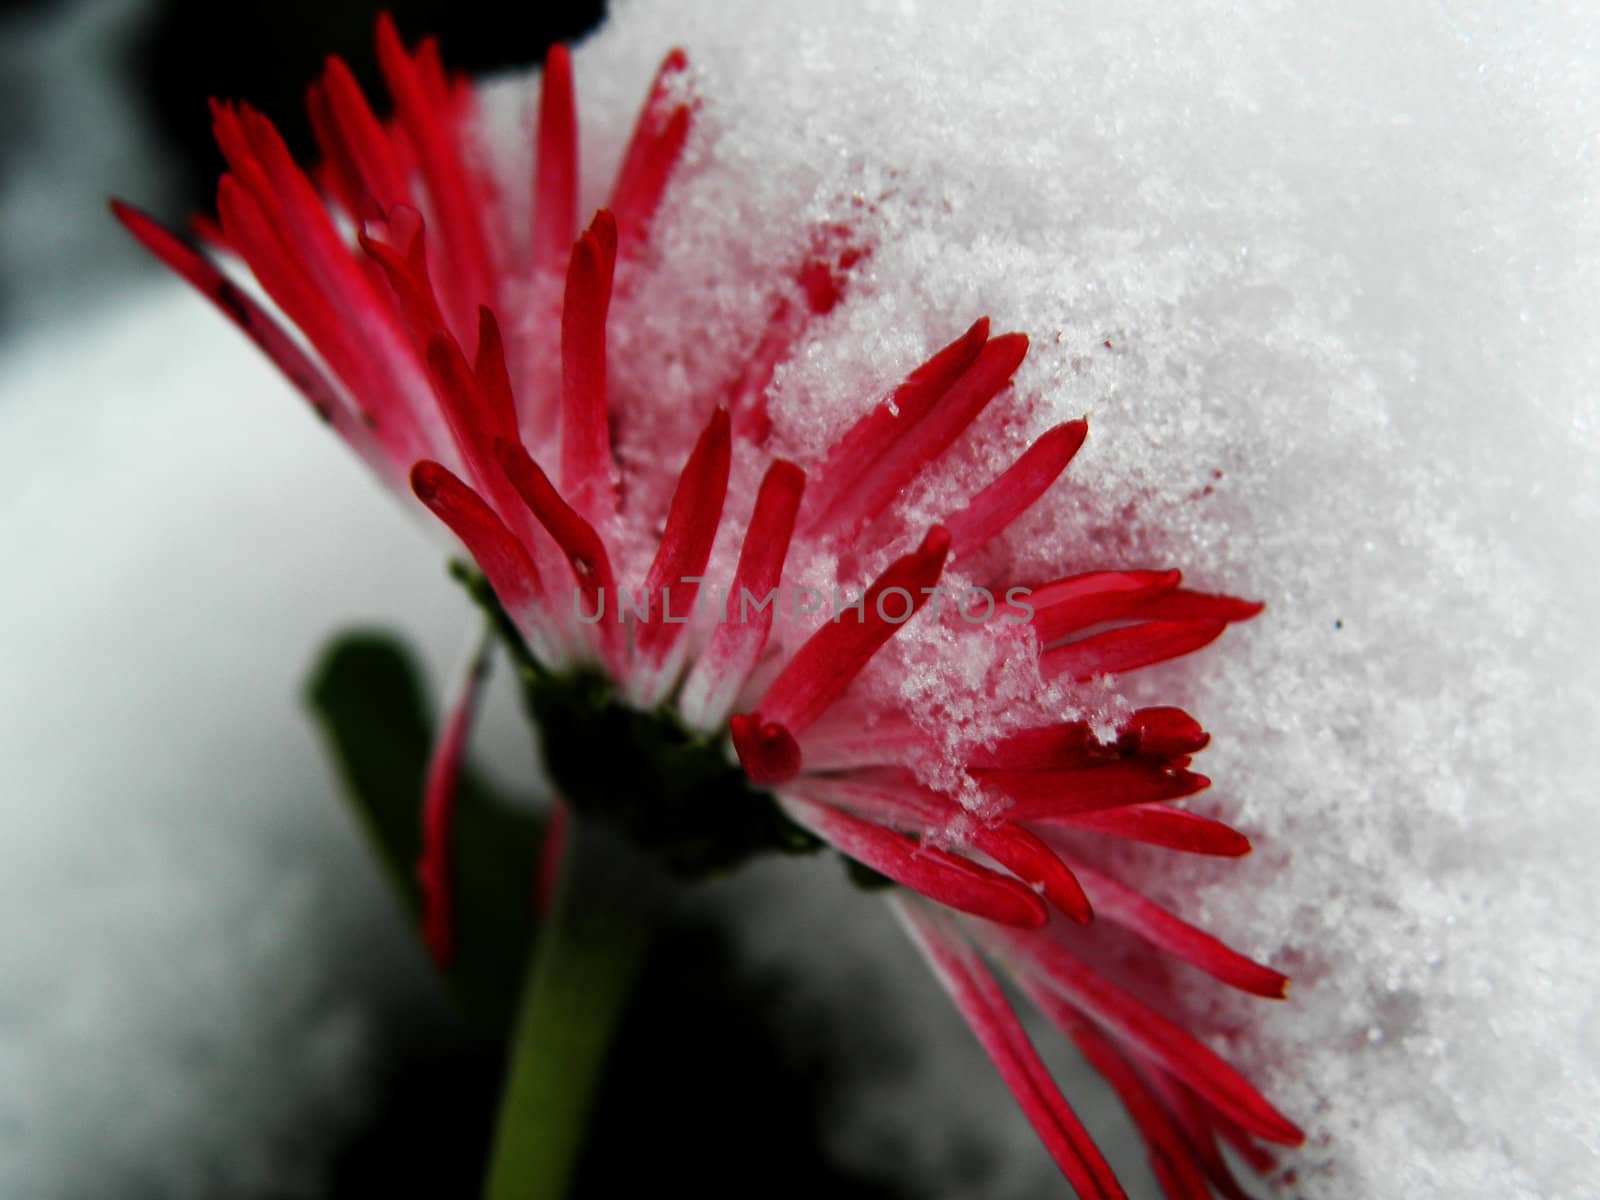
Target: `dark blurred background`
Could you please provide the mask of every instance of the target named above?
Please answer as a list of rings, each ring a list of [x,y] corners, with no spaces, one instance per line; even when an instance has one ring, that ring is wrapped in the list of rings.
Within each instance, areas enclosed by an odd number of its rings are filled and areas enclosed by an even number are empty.
[[[310,154],[312,144],[304,106],[304,90],[329,54],[344,57],[369,95],[383,95],[372,45],[375,14],[387,8],[409,42],[431,33],[438,36],[450,67],[473,74],[538,62],[553,41],[573,41],[596,26],[606,13],[602,0],[533,4],[399,0],[386,4],[292,0],[219,4],[209,0],[156,0],[147,30],[130,45],[130,64],[158,129],[175,150],[183,195],[195,204],[207,201],[222,164],[211,143],[205,100],[212,96],[247,100],[274,118],[298,155]]]
[[[470,74],[537,63],[552,41],[577,39],[595,27],[606,13],[603,0],[517,5],[431,0],[316,2],[312,0],[247,0],[222,4],[204,0],[0,0],[0,328],[44,318],[91,294],[108,279],[143,265],[104,215],[103,196],[115,191],[171,220],[211,204],[221,160],[210,138],[208,98],[245,99],[272,117],[300,156],[312,149],[303,95],[330,53],[344,57],[377,105],[383,103],[372,40],[377,12],[390,10],[407,42],[437,34],[450,67]]]

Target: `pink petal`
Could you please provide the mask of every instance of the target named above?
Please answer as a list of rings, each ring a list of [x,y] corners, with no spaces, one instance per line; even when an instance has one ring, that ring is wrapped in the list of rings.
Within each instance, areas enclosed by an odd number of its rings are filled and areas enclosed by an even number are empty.
[[[727,601],[728,613],[720,619],[686,682],[679,701],[680,710],[691,725],[703,728],[718,726],[734,704],[739,690],[758,660],[769,635],[777,600],[751,611],[778,588],[805,482],[805,474],[791,462],[777,460],[769,467],[758,492]]]
[[[1159,596],[1176,588],[1181,579],[1181,572],[1173,571],[1109,571],[1088,573],[1055,582],[1033,590],[1026,599],[1034,611],[1032,624],[1042,644],[1047,645],[1081,630],[1135,612]]]
[[[963,858],[917,842],[878,824],[784,792],[778,801],[790,817],[847,856],[948,907],[1004,925],[1033,929],[1045,925],[1049,912],[1038,896],[1020,883]]]
[[[487,677],[492,643],[487,637],[481,639],[462,678],[429,761],[422,815],[422,844],[416,872],[421,894],[421,934],[438,968],[447,968],[452,961],[455,942],[453,897],[452,842],[457,782],[479,697]]]
[[[558,640],[550,635],[544,601],[545,587],[528,552],[489,505],[446,468],[430,459],[417,463],[411,474],[412,489],[419,499],[455,533],[488,580],[502,606],[525,633],[544,632],[534,649],[550,656],[547,661],[560,661],[555,649]]]
[[[639,115],[612,192],[611,205],[621,232],[630,248],[642,240],[688,137],[692,104],[683,97],[688,61],[683,49],[673,49],[662,63]]]
[[[989,320],[981,317],[961,336],[913,371],[888,399],[878,403],[832,446],[821,466],[817,469],[805,523],[807,528],[824,527],[831,506],[879,458],[898,433],[917,423],[975,361],[988,340]]]
[[[199,291],[261,349],[307,400],[314,412],[382,476],[393,478],[399,465],[382,456],[359,410],[342,396],[317,365],[267,312],[209,261],[141,211],[114,199],[110,204],[114,215],[142,245]]]
[[[506,362],[503,341],[495,315],[488,306],[479,309],[477,348],[472,371],[482,395],[490,425],[497,437],[513,441],[519,440],[516,407]]]
[[[1138,709],[1122,727],[1119,745],[1126,744],[1133,753],[1152,756],[1179,756],[1197,753],[1209,743],[1209,736],[1194,718],[1179,708],[1162,706]]]
[[[1210,786],[1205,776],[1151,761],[1131,760],[1080,769],[1058,770],[1005,770],[982,768],[968,771],[982,786],[1010,800],[1005,816],[1014,821],[1041,822],[1057,821],[1092,812],[1185,797]]]
[[[1027,353],[1028,341],[1025,335],[1014,333],[991,339],[968,367],[922,416],[910,423],[901,422],[890,440],[867,469],[820,514],[814,527],[847,539],[888,506],[896,495],[944,452],[1007,384]]]
[[[1064,914],[1082,924],[1092,919],[1090,903],[1073,872],[1049,845],[1025,829],[1007,821],[987,822],[969,813],[948,796],[921,785],[907,768],[894,767],[839,775],[808,775],[805,786],[808,796],[877,824],[920,835],[929,831],[950,829],[967,845],[990,857],[1021,881],[1042,894]]]
[[[214,127],[236,177],[219,180],[219,211],[225,233],[276,301],[282,293],[298,323],[304,311],[307,335],[380,421],[403,420],[418,431],[423,443],[438,452],[444,437],[440,422],[413,366],[416,360],[408,336],[379,281],[365,273],[323,205],[321,197],[295,162],[273,125],[248,106],[215,105]]]
[[[1059,946],[1038,937],[1024,941],[1006,934],[1006,942],[1030,961],[1033,969],[1027,974],[1050,986],[1029,989],[1038,1004],[1059,1025],[1067,1029],[1080,1009],[1120,1042],[1194,1089],[1196,1093],[1254,1136],[1283,1145],[1299,1145],[1305,1140],[1302,1132],[1278,1111],[1237,1071],[1196,1038],[1125,991],[1108,982]]]
[[[1259,614],[1266,606],[1261,602],[1249,601],[1230,596],[1196,592],[1185,589],[1178,589],[1156,598],[1138,610],[1140,620],[1179,621],[1220,621],[1230,623],[1248,620]]]
[[[816,772],[834,772],[904,763],[929,744],[928,735],[919,729],[902,713],[873,714],[871,718],[844,705],[838,705],[809,728],[800,740],[808,768]]]
[[[1005,529],[1043,495],[1061,474],[1081,447],[1087,435],[1087,422],[1079,420],[1058,425],[1044,434],[1009,468],[973,498],[964,509],[950,517],[947,523],[952,539],[952,555],[959,557],[978,549]]]
[[[570,56],[565,46],[557,43],[547,52],[542,77],[539,103],[532,256],[535,271],[559,272],[578,233],[578,132]]]
[[[1221,635],[1228,625],[1221,621],[1154,621],[1114,629],[1045,651],[1040,656],[1041,667],[1048,677],[1067,675],[1079,680],[1123,673],[1188,654],[1207,645]]]
[[[576,508],[592,521],[599,521],[615,509],[615,500],[606,390],[606,321],[611,295],[617,243],[617,227],[610,213],[602,209],[572,248],[566,283],[561,328],[561,481]]]
[[[661,664],[682,635],[699,596],[700,582],[716,536],[726,495],[731,455],[729,414],[723,408],[716,409],[684,466],[671,501],[662,538],[644,583],[646,615],[636,631],[636,649],[645,671]],[[660,685],[646,688],[639,698],[648,705],[659,699]]]
[[[1085,1200],[1113,1200],[1126,1196],[1107,1163],[1050,1076],[996,981],[948,918],[921,905],[896,899],[895,909],[912,938],[951,997],[1072,1187]]]
[[[572,818],[570,806],[560,795],[552,796],[546,827],[541,844],[535,882],[534,906],[536,915],[542,918],[548,914],[554,901],[556,887],[565,853],[569,829]]]
[[[1212,935],[1188,923],[1134,889],[1080,864],[1074,864],[1074,869],[1093,894],[1097,912],[1106,919],[1133,932],[1151,944],[1189,962],[1223,982],[1241,990],[1272,999],[1287,997],[1289,978],[1242,955]]]
[[[793,736],[780,724],[764,721],[756,714],[736,714],[730,720],[730,734],[742,767],[751,782],[761,786],[768,786],[792,779],[798,774],[801,764],[800,749]]]
[[[358,190],[367,201],[350,208],[351,216],[358,221],[387,212],[396,204],[408,202],[410,198],[403,171],[392,149],[390,139],[372,112],[362,91],[342,58],[329,57],[320,88],[328,120],[326,132],[335,147],[324,146],[325,154],[342,158],[353,190]]]
[[[1094,914],[1091,904],[1073,870],[1043,841],[1019,826],[1007,823],[993,825],[979,824],[970,837],[971,844],[1004,866],[1024,882],[1040,889],[1049,900],[1068,917],[1081,924],[1087,924]]]
[[[478,305],[494,300],[489,254],[480,215],[487,207],[460,155],[461,138],[437,104],[438,81],[427,78],[437,63],[430,42],[424,42],[415,61],[406,53],[391,17],[383,12],[377,22],[377,51],[380,68],[395,104],[397,122],[406,133],[421,172],[436,219],[442,249],[439,281],[458,341],[474,333]]]
[[[906,609],[908,621],[925,603],[942,570],[949,549],[948,534],[937,525],[930,530],[917,550],[893,562],[865,592],[861,612],[826,622],[803,644],[768,690],[760,706],[763,725],[774,724],[785,728],[792,737],[807,728],[844,690],[877,651],[906,622],[889,620]],[[892,589],[902,594],[904,604],[897,598],[880,611],[879,603]]]
[[[1239,857],[1250,853],[1251,845],[1244,835],[1220,822],[1185,810],[1154,803],[1062,815],[1058,823],[1087,831],[1105,834],[1185,852],[1224,857]]]
[[[385,217],[367,220],[358,236],[358,245],[380,267],[416,344],[425,347],[433,335],[447,331],[428,272],[425,235],[422,216],[408,205],[396,205]]]
[[[428,342],[426,359],[430,379],[442,412],[446,415],[453,440],[471,476],[475,490],[489,502],[530,554],[542,578],[551,578],[550,566],[559,561],[549,554],[547,544],[537,543],[528,511],[496,455],[496,445],[508,435],[503,401],[491,403],[453,338],[441,329]],[[493,330],[492,320],[479,329]]]
[[[598,614],[600,619],[584,625],[593,631],[594,644],[602,660],[619,677],[625,666],[625,648],[614,574],[604,541],[590,524],[563,499],[543,471],[518,441],[501,438],[495,441],[494,454],[506,477],[540,525],[549,533],[566,558],[584,605],[583,618]]]
[[[1185,1136],[1135,1067],[1088,1020],[1076,1019],[1065,1030],[1084,1057],[1113,1088],[1144,1138],[1152,1168],[1169,1200],[1212,1200],[1205,1174],[1198,1164]]]
[[[1213,1188],[1227,1200],[1254,1200],[1239,1184],[1219,1145],[1218,1132],[1225,1130],[1230,1141],[1246,1164],[1259,1174],[1268,1173],[1276,1164],[1276,1158],[1202,1100],[1190,1089],[1166,1073],[1152,1070],[1148,1079],[1150,1086],[1160,1097],[1167,1111],[1182,1131],[1191,1153],[1209,1177]]]

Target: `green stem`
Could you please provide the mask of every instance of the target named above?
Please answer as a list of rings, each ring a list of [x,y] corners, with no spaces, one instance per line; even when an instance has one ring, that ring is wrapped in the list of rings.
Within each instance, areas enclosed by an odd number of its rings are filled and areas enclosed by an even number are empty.
[[[655,866],[613,832],[573,816],[554,903],[543,924],[522,995],[484,1192],[486,1200],[562,1200],[581,1151],[588,1118],[613,1034],[655,932],[667,909],[667,887]]]

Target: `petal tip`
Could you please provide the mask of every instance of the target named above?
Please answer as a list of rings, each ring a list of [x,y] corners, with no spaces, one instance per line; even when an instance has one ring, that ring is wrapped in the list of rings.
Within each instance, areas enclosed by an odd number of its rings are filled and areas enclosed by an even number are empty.
[[[799,774],[801,755],[798,744],[788,730],[777,722],[763,721],[759,713],[738,714],[730,720],[730,732],[741,764],[752,783],[763,786],[783,783]]]

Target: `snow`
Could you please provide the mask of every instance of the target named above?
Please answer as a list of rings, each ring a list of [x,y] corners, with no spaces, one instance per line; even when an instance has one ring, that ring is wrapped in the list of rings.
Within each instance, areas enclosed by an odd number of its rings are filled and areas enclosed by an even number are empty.
[[[1588,5],[1280,5],[822,3],[818,5],[627,4],[576,55],[587,199],[599,203],[651,69],[672,43],[689,49],[702,106],[688,161],[660,216],[656,269],[614,312],[627,350],[614,378],[663,413],[627,453],[693,436],[694,382],[752,341],[772,288],[817,221],[858,214],[874,250],[779,378],[773,410],[782,444],[803,456],[979,314],[1034,338],[1013,416],[983,426],[1007,454],[1054,422],[1088,414],[1090,439],[1057,491],[1021,524],[995,564],[1020,573],[1173,563],[1194,583],[1267,600],[1265,615],[1149,681],[1149,695],[1183,702],[1213,731],[1211,801],[1257,841],[1255,857],[1219,870],[1146,857],[1165,896],[1297,980],[1286,1004],[1242,1006],[1254,1029],[1226,1046],[1309,1131],[1298,1196],[1587,1196],[1600,1172],[1600,964],[1588,877],[1600,839],[1595,800],[1597,459],[1596,21]],[[166,286],[112,296],[102,313],[10,345],[0,359],[4,761],[11,765],[0,866],[7,918],[0,949],[0,1054],[17,1086],[0,1101],[0,1192],[62,1197],[135,1170],[177,1196],[316,1169],[304,1131],[338,1124],[360,1100],[369,1011],[320,980],[346,925],[386,927],[296,702],[301,673],[325,633],[361,618],[412,629],[437,669],[454,658],[464,614],[415,520],[381,496],[202,302]],[[863,1073],[837,1124],[840,1153],[866,1158],[891,1137],[919,1195],[1037,1196],[1051,1186],[1049,1164],[890,925],[826,871],[796,868],[739,881],[732,904],[754,961],[788,954],[851,1021],[870,1004],[919,1048],[904,1070]],[[1007,1149],[1003,1175],[978,1181],[955,1174],[963,1142]],[[508,773],[528,770],[511,715],[487,741]],[[393,944],[373,954],[417,992],[416,964]],[[241,1077],[260,1085],[228,1105],[217,1096]]]

